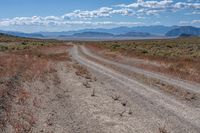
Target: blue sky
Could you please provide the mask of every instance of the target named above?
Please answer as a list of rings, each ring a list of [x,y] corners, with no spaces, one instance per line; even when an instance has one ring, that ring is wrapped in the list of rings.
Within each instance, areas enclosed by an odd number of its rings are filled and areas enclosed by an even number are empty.
[[[62,31],[75,30],[87,28],[109,28],[121,26],[132,26],[155,25],[185,25],[200,26],[200,0],[75,0],[71,1],[63,0],[0,0],[0,30],[10,30],[27,32],[48,31]]]

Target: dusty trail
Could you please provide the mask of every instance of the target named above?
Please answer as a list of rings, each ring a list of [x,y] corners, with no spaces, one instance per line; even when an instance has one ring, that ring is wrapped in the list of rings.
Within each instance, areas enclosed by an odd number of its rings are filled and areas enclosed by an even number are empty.
[[[139,82],[132,79],[115,71],[97,63],[88,59],[79,53],[77,45],[76,47],[75,45],[71,52],[72,56],[75,60],[91,69],[100,73],[125,86],[133,91],[133,96],[135,93],[144,97],[144,99],[139,99],[141,100],[147,100],[152,102],[155,106],[148,105],[144,105],[144,109],[145,108],[152,110],[155,114],[153,115],[162,116],[162,114],[164,114],[168,116],[173,116],[172,123],[176,124],[177,119],[181,124],[182,121],[182,126],[188,129],[191,129],[192,132],[198,132],[200,129],[200,109],[198,108],[194,108],[188,107],[188,106],[177,101],[171,97],[168,96],[151,87],[144,85]],[[95,56],[95,58],[97,58],[103,60],[107,63],[114,63],[115,65],[119,65],[123,67],[128,67],[126,68],[130,69],[130,67],[110,61]],[[166,82],[174,83],[178,84],[184,81],[174,80],[169,80],[166,76],[165,78]],[[181,85],[186,89],[191,89],[190,86],[195,87],[191,90],[195,91],[199,92],[196,87],[198,86],[194,86],[187,84],[186,82],[187,86]],[[82,48],[83,52],[88,55],[94,57],[94,56],[83,47]],[[148,76],[151,76],[151,73],[146,73],[148,72],[140,70],[138,71]],[[160,75],[154,74],[153,75],[158,78],[162,78],[164,76]],[[138,69],[134,68],[133,68],[135,72]],[[134,101],[131,102],[134,104]],[[143,103],[142,101],[140,102]],[[150,107],[145,107],[148,106]]]
[[[106,59],[96,55],[86,48],[87,47],[81,46],[81,51],[85,54],[89,56],[99,60],[108,64],[114,65],[130,71],[138,73],[146,76],[147,77],[153,78],[167,83],[173,85],[180,87],[186,90],[192,91],[198,93],[200,93],[200,85],[196,83],[190,83],[187,81],[179,79],[173,78],[175,77],[167,76],[162,74],[156,73],[141,69],[137,68],[136,67],[123,64],[109,60]]]

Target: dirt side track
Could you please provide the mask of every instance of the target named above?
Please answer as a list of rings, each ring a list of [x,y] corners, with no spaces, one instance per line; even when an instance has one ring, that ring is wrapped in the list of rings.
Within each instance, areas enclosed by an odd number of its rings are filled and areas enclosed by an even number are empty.
[[[136,68],[136,67],[123,64],[109,60],[106,59],[98,56],[89,51],[86,47],[82,46],[81,47],[81,51],[91,57],[95,58],[108,64],[110,64],[121,67],[122,68],[127,69],[133,72],[138,72],[136,73],[142,74],[148,77],[155,78],[167,83],[184,88],[185,89],[196,92],[196,93],[200,93],[200,84],[194,83],[195,82],[191,83],[190,83],[187,81],[179,79],[169,76],[168,76],[161,74],[153,72],[148,71],[143,69]]]
[[[162,75],[157,74],[134,68],[128,67],[125,65],[103,59],[89,52],[85,47],[80,47],[74,46],[71,52],[72,57],[77,61],[82,64],[86,66],[99,76],[107,85],[113,88],[117,88],[117,91],[121,93],[127,99],[129,99],[129,103],[131,107],[137,107],[137,109],[132,109],[135,111],[135,115],[131,116],[137,118],[137,122],[132,120],[137,125],[143,123],[147,129],[152,129],[149,131],[145,130],[139,130],[145,132],[154,132],[152,125],[156,125],[164,123],[164,126],[171,132],[200,132],[200,108],[195,106],[189,106],[185,103],[178,100],[172,96],[165,93],[157,89],[153,86],[149,86],[138,81],[124,74],[120,73],[117,69],[113,69],[103,64],[109,64],[116,65],[122,69],[127,69],[131,73],[132,71],[136,71],[140,73],[144,74],[144,76],[149,76],[155,78],[173,85],[178,86],[182,89],[188,90],[193,92],[199,94],[198,84],[193,85],[189,83],[176,79],[170,79]],[[132,131],[136,132],[138,128],[131,127]],[[95,57],[95,60],[90,59]],[[102,61],[104,63],[98,63]],[[149,124],[144,124],[147,122]],[[195,104],[199,104],[198,102]]]

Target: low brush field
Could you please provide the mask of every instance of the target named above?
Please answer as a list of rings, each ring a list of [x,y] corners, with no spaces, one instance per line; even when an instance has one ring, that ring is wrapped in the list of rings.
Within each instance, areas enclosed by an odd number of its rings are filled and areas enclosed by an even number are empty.
[[[31,132],[33,127],[36,123],[36,117],[33,111],[35,106],[36,108],[39,104],[36,98],[37,94],[30,90],[23,84],[34,82],[38,80],[45,82],[50,75],[54,75],[54,79],[57,80],[55,76],[56,72],[56,64],[58,63],[70,61],[69,54],[68,56],[67,50],[70,46],[63,43],[64,42],[53,40],[42,40],[32,39],[13,37],[14,36],[1,35],[0,38],[0,132],[12,133],[24,133]]]
[[[88,44],[87,46],[94,50],[98,49],[99,51],[103,52],[106,57],[109,58],[116,58],[122,56],[130,58],[138,59],[142,59],[145,63],[146,61],[153,62],[160,65],[155,66],[142,64],[137,67],[142,67],[163,73],[175,76],[177,76],[180,78],[192,81],[195,81],[200,83],[200,38],[193,37],[195,38],[179,38],[175,39],[157,40],[147,40],[125,41],[115,41],[93,42],[85,42]]]

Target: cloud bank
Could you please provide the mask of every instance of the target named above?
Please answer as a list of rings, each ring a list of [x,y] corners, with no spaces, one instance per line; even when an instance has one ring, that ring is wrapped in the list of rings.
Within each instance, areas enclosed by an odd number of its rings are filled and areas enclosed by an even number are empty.
[[[94,21],[95,19],[104,18],[110,18],[114,16],[127,16],[135,18],[140,19],[153,15],[159,15],[164,12],[177,12],[181,10],[187,10],[189,15],[199,14],[200,10],[200,5],[199,1],[193,1],[191,0],[187,2],[175,2],[172,0],[164,0],[158,1],[152,0],[146,1],[142,0],[138,0],[138,1],[130,4],[126,4],[114,5],[110,7],[102,7],[98,9],[94,10],[76,10],[72,12],[67,13],[61,16],[47,16],[43,17],[39,16],[25,17],[5,18],[0,20],[0,25],[1,27],[12,26],[48,26],[77,25],[126,25],[130,26],[131,25],[140,25],[144,23],[140,22],[124,22],[104,21]],[[199,23],[199,20],[191,20],[193,24],[195,23]]]

